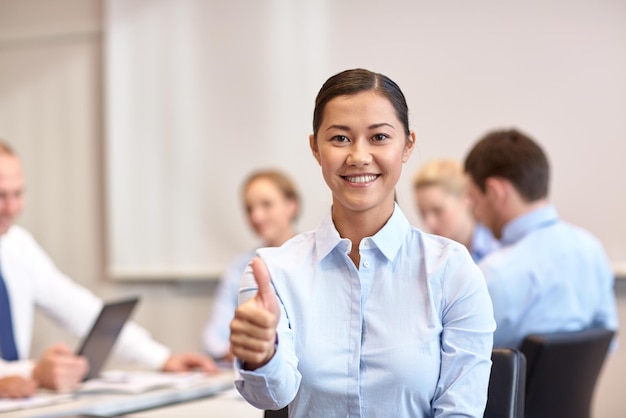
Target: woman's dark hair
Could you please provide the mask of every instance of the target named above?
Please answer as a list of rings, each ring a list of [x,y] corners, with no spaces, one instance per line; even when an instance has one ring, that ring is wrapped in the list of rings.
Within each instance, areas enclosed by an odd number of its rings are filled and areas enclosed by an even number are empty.
[[[515,129],[499,130],[490,132],[477,142],[465,159],[465,170],[471,177],[474,183],[484,192],[486,191],[486,180],[491,177],[498,177],[510,181],[520,194],[528,203],[547,197],[549,182],[549,163],[546,155],[540,146],[528,136]]]
[[[375,91],[388,99],[394,108],[397,116],[404,128],[405,134],[409,136],[408,108],[405,97],[398,85],[386,76],[363,69],[350,69],[339,73],[329,78],[320,89],[315,101],[315,107],[313,117],[313,133],[315,140],[320,126],[321,126],[325,108],[328,102],[339,96],[348,96],[367,91]]]

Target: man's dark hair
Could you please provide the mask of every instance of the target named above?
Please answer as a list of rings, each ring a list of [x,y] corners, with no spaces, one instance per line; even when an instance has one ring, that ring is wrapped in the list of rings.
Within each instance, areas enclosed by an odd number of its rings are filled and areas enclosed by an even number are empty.
[[[494,177],[502,178],[510,181],[520,194],[528,203],[547,197],[549,184],[549,163],[546,155],[542,149],[533,139],[516,129],[498,130],[490,132],[477,142],[465,159],[465,170],[471,177],[474,183],[485,193],[487,178]]]

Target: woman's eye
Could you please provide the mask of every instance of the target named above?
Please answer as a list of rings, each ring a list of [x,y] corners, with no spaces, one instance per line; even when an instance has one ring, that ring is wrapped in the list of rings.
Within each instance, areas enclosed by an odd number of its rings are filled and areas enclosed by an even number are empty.
[[[375,142],[380,142],[384,141],[389,138],[388,135],[384,134],[380,133],[382,134],[377,134],[372,137],[372,140]]]
[[[331,140],[335,142],[344,143],[349,141],[349,139],[345,136],[341,135],[337,135],[331,138]]]

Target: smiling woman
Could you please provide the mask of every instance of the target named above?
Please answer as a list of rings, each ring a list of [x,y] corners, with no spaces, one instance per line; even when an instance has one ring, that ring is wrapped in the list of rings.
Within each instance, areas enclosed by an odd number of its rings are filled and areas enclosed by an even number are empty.
[[[362,91],[352,95],[341,95],[326,103],[324,117],[310,138],[310,144],[313,154],[321,167],[324,178],[332,192],[333,200],[333,218],[340,234],[355,243],[363,237],[375,234],[393,213],[394,191],[402,170],[402,164],[408,160],[413,149],[415,133],[411,132],[407,133],[404,127],[408,125],[400,121],[398,114],[385,94],[374,91]],[[353,246],[349,255],[357,267],[360,259],[358,247]]]
[[[494,323],[491,305],[483,277],[461,244],[423,233],[410,225],[394,199],[396,183],[413,149],[415,134],[409,130],[407,104],[399,87],[386,76],[362,69],[346,70],[328,79],[319,92],[314,113],[313,133],[309,137],[310,146],[332,195],[332,208],[315,230],[298,235],[280,247],[260,249],[244,276],[239,295],[240,302],[231,325],[231,345],[240,378],[235,382],[238,389],[251,404],[261,409],[279,409],[287,405],[292,416],[321,416],[436,416],[445,415],[482,416],[486,403]]]

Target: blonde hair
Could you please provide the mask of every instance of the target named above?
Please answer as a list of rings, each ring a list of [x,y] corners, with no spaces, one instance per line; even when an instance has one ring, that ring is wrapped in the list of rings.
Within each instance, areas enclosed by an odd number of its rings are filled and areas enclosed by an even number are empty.
[[[430,186],[438,186],[443,188],[446,192],[460,196],[466,189],[466,180],[462,164],[456,160],[450,159],[434,159],[422,166],[416,173],[413,180],[413,187],[415,190]]]

